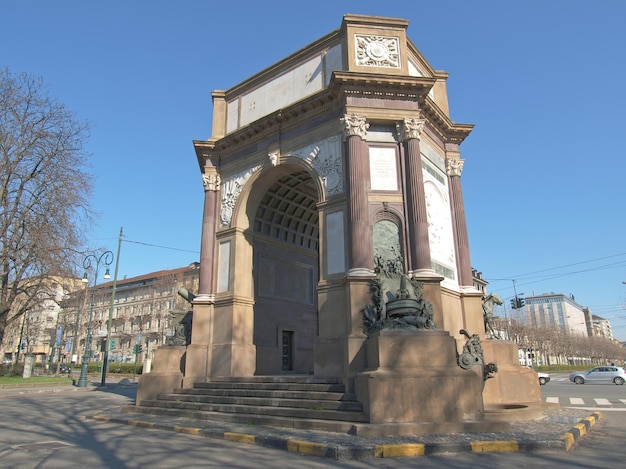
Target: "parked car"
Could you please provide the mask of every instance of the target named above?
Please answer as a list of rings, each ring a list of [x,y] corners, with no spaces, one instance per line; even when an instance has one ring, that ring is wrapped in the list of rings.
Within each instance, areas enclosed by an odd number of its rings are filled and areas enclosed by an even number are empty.
[[[573,373],[569,374],[569,380],[577,384],[592,383],[613,383],[617,385],[623,385],[626,381],[626,370],[623,368],[615,366],[598,366],[586,371]]]
[[[539,383],[540,385],[544,385],[550,381],[550,376],[548,373],[538,372],[537,371]]]

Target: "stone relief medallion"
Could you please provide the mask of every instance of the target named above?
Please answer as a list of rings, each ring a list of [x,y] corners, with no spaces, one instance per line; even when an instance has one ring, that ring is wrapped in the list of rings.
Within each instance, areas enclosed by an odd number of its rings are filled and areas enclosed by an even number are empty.
[[[339,136],[333,136],[291,152],[291,156],[300,158],[309,162],[323,181],[327,195],[333,195],[343,192],[343,185],[341,151],[341,141]]]
[[[356,59],[356,65],[361,66],[387,67],[394,68],[400,68],[399,37],[394,37],[367,35],[359,35],[355,35]]]
[[[252,174],[262,166],[259,165],[225,179],[222,185],[221,211],[220,220],[221,226],[228,226],[231,222],[235,206],[242,189]]]

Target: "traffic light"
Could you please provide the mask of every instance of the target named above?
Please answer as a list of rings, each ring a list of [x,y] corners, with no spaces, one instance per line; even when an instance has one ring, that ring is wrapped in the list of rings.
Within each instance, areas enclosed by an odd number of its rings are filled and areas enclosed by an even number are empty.
[[[133,348],[134,354],[137,355],[141,353],[142,353],[142,346],[140,343],[136,343]]]
[[[512,309],[517,309],[517,298],[512,298],[510,301]]]
[[[524,307],[525,303],[524,298],[518,297],[520,298],[516,298],[517,304],[517,309],[520,309]]]
[[[105,352],[107,349],[107,339],[106,337],[101,339],[100,350],[101,352]]]

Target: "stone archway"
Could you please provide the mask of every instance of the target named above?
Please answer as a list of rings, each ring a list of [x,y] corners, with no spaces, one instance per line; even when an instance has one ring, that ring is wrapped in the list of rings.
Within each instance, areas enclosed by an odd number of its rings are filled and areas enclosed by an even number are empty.
[[[251,222],[251,233],[253,257],[254,311],[254,344],[256,348],[256,375],[290,373],[313,374],[314,364],[314,344],[318,334],[317,300],[316,287],[319,277],[319,237],[317,201],[317,190],[311,177],[305,170],[295,169],[295,171],[278,176],[259,200],[250,203],[255,203],[254,218]]]

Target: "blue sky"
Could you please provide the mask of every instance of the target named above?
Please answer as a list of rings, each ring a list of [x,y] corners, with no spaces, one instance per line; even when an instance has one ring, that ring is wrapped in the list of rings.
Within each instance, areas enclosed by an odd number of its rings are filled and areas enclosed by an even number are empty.
[[[451,116],[455,122],[475,124],[475,129],[460,147],[465,161],[462,180],[473,265],[490,282],[489,289],[505,299],[513,295],[513,285],[527,296],[549,292],[573,294],[577,302],[612,322],[615,337],[626,341],[626,251],[624,120],[626,61],[626,2],[601,0],[591,3],[577,0],[372,2],[368,1],[241,1],[235,2],[138,0],[134,1],[4,1],[0,18],[0,66],[42,77],[52,95],[93,126],[88,146],[96,179],[93,207],[101,215],[89,238],[91,246],[103,246],[115,252],[120,226],[125,230],[119,266],[119,278],[182,266],[199,259],[203,190],[192,141],[211,136],[211,91],[229,88],[339,27],[345,13],[398,17],[410,20],[408,35],[434,68],[449,72],[448,87]]]

